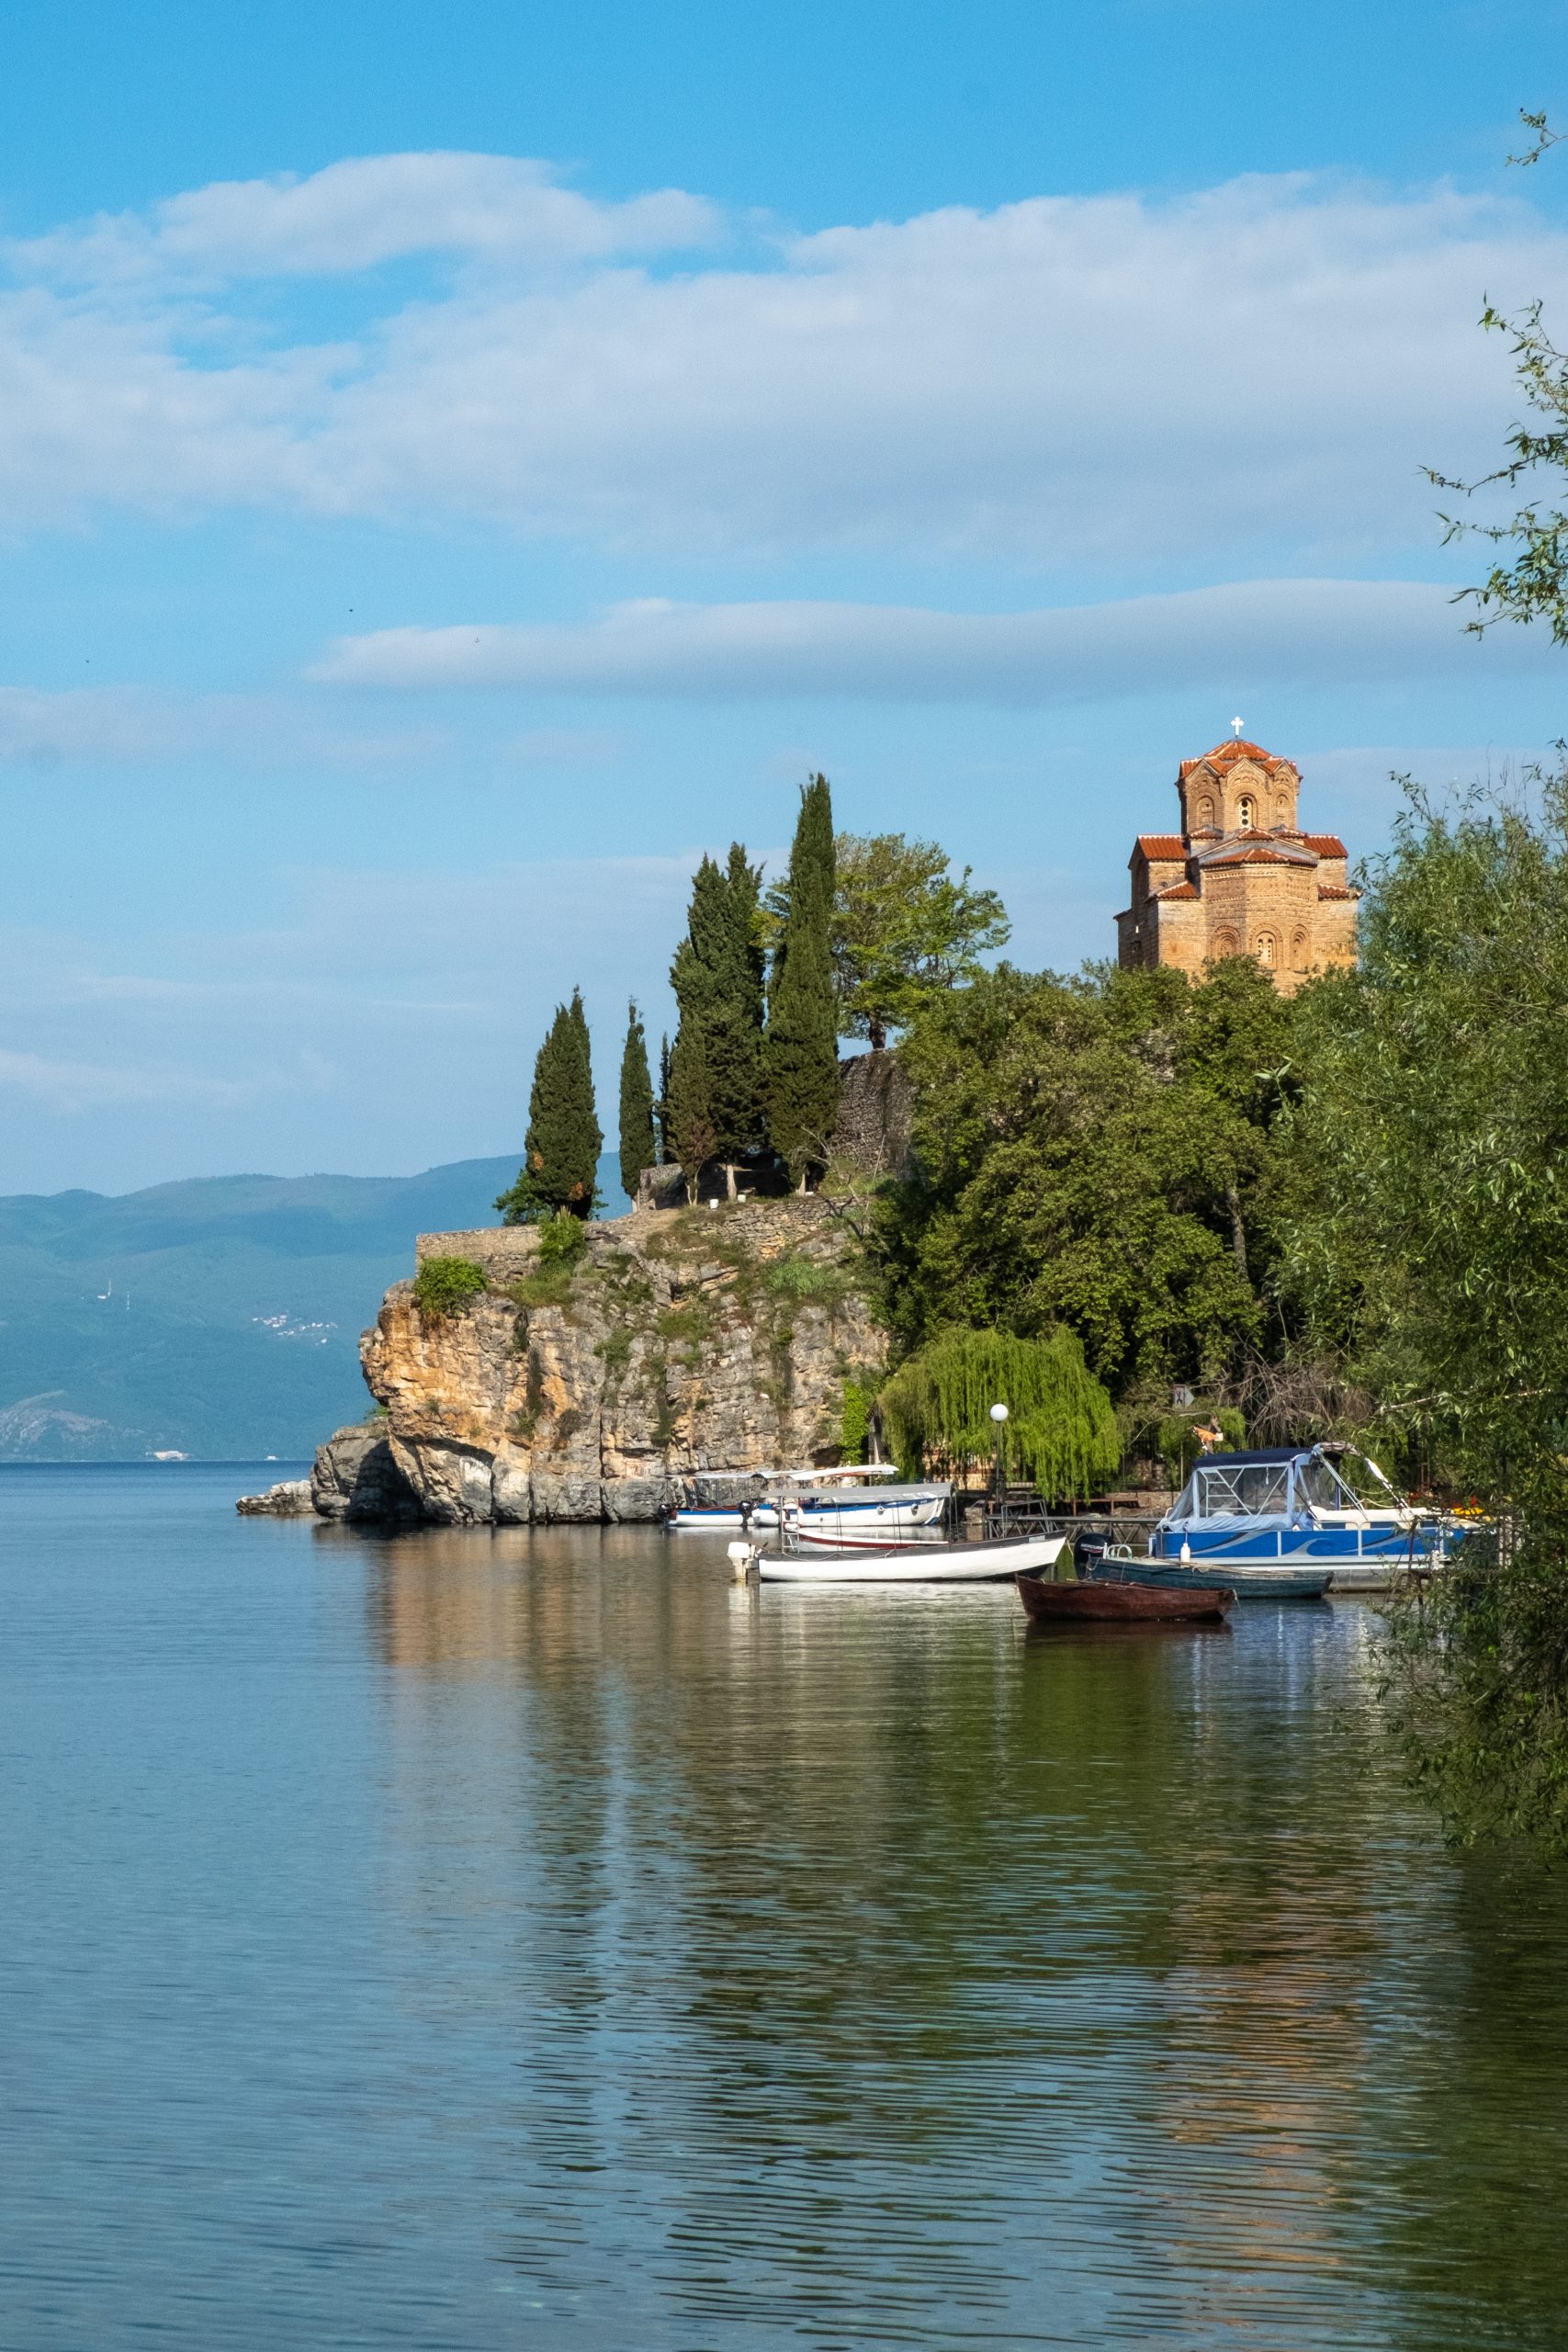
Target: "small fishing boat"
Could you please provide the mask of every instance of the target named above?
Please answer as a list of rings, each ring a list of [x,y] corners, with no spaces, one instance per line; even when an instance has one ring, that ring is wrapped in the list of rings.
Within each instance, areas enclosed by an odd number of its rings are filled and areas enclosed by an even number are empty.
[[[1222,1623],[1235,1596],[1228,1588],[1215,1586],[1183,1589],[1162,1584],[1089,1580],[1057,1582],[1025,1570],[1014,1574],[1021,1602],[1032,1623],[1058,1624],[1087,1623],[1127,1623],[1188,1622]]]
[[[1004,1580],[1022,1571],[1038,1574],[1055,1565],[1066,1544],[1066,1538],[1024,1536],[988,1543],[947,1543],[843,1550],[815,1549],[767,1551],[737,1543],[728,1548],[739,1573],[743,1566],[754,1566],[761,1581],[825,1586],[970,1583]]]

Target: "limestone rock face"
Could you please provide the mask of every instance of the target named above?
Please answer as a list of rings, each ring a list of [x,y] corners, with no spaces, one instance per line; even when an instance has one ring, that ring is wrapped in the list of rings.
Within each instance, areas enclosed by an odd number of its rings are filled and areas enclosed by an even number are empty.
[[[423,1314],[408,1282],[393,1285],[361,1348],[366,1379],[382,1406],[389,1461],[425,1519],[449,1523],[657,1519],[677,1495],[679,1479],[700,1469],[742,1471],[836,1460],[844,1378],[881,1363],[885,1343],[871,1319],[851,1234],[819,1198],[790,1199],[633,1216],[587,1227],[583,1250],[570,1270],[541,1264],[537,1231],[517,1227],[420,1237],[418,1257],[465,1256],[484,1268],[491,1287],[446,1317]],[[318,1457],[317,1506],[335,1516],[370,1515],[335,1506],[348,1466],[324,1472]],[[341,1431],[325,1455],[355,1433]]]
[[[317,1452],[309,1486],[310,1507],[324,1518],[353,1522],[390,1523],[417,1521],[422,1515],[417,1498],[396,1467],[385,1427],[355,1425],[338,1430]]]

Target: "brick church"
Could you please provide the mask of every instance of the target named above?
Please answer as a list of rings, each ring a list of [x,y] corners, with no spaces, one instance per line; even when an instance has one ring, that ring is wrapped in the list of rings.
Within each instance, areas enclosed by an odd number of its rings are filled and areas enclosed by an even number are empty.
[[[1134,968],[1172,965],[1198,979],[1209,962],[1243,953],[1253,955],[1283,993],[1292,993],[1314,971],[1355,962],[1358,891],[1348,884],[1346,845],[1336,836],[1298,831],[1299,772],[1292,763],[1237,739],[1181,764],[1176,785],[1182,816],[1180,833],[1139,835],[1130,863],[1132,904],[1118,918],[1120,965]]]

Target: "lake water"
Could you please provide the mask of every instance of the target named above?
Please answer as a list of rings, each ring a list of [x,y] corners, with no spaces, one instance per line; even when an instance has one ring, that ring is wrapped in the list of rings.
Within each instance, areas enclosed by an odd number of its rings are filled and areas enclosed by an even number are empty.
[[[609,2352],[1161,2345],[1171,2352],[1560,2347],[1568,2338],[1562,2218],[1568,2184],[1568,1890],[1444,1850],[1382,1748],[1364,1606],[1245,1607],[1225,1630],[1027,1635],[1010,1590],[889,1598],[733,1587],[719,1540],[634,1530],[419,1533],[388,1541],[232,1515],[258,1472],[185,1468],[0,1471],[0,2344],[6,2352],[534,2346]]]

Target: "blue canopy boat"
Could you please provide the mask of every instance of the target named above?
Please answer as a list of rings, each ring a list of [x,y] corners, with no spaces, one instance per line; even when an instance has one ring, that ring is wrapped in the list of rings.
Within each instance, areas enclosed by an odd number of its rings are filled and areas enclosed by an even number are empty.
[[[1195,1465],[1186,1487],[1151,1535],[1147,1559],[1109,1555],[1111,1568],[1161,1581],[1228,1584],[1239,1593],[1272,1593],[1279,1597],[1337,1590],[1383,1589],[1402,1572],[1440,1565],[1456,1538],[1437,1515],[1406,1502],[1371,1459],[1345,1443],[1326,1442],[1312,1446],[1291,1446],[1203,1455]]]

